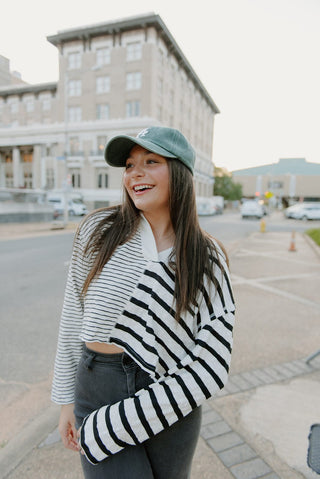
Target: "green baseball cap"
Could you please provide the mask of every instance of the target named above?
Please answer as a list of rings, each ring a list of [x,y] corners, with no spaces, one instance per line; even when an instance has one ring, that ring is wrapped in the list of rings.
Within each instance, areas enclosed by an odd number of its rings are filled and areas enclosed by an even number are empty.
[[[113,137],[107,144],[104,153],[105,160],[109,165],[117,167],[124,167],[127,159],[132,148],[136,145],[138,145],[152,152],[167,158],[178,159],[193,173],[195,161],[195,151],[181,132],[176,129],[165,127],[150,127],[144,129],[135,137],[120,135]]]

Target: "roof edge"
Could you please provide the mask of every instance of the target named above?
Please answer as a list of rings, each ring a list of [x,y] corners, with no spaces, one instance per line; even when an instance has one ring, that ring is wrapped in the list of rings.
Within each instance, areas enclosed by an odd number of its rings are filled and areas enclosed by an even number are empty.
[[[160,16],[154,13],[147,14],[125,18],[108,22],[60,31],[54,35],[47,36],[47,40],[55,46],[58,46],[66,42],[93,37],[108,33],[113,34],[130,30],[134,28],[140,28],[152,26],[159,32],[161,32],[163,41],[167,44],[168,48],[176,57],[179,63],[187,72],[198,86],[205,97],[207,102],[217,115],[220,111],[200,79],[178,45],[173,36]]]
[[[57,88],[57,82],[46,82],[48,83],[32,84],[17,85],[11,86],[13,85],[4,86],[0,87],[0,96],[7,96],[16,94],[19,95],[29,93],[38,93],[42,91],[55,91]]]

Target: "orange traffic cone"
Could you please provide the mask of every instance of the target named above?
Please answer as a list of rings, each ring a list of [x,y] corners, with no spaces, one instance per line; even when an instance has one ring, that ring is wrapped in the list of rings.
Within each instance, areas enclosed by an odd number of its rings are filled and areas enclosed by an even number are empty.
[[[290,245],[289,250],[289,251],[294,252],[296,252],[297,251],[295,245],[295,232],[292,232]]]

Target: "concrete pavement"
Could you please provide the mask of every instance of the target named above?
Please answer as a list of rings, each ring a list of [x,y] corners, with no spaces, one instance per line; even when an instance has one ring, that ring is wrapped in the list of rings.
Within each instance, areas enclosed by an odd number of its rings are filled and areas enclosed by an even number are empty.
[[[309,469],[306,462],[310,424],[320,422],[320,356],[315,357],[308,365],[304,359],[320,348],[319,333],[320,305],[319,289],[320,271],[320,250],[303,235],[296,234],[294,240],[294,251],[288,251],[292,245],[292,237],[290,233],[257,232],[233,247],[230,256],[231,270],[237,309],[233,357],[230,379],[224,390],[215,398],[207,402],[204,408],[202,431],[193,466],[192,479],[276,479],[316,478],[316,474]],[[0,477],[8,479],[74,479],[82,477],[77,455],[62,448],[56,431],[58,408],[50,404],[48,391],[48,407],[43,407],[40,413],[30,418],[26,426],[7,443],[0,446]],[[14,406],[0,400],[7,413],[14,414]],[[60,234],[50,230],[48,225],[40,234]]]

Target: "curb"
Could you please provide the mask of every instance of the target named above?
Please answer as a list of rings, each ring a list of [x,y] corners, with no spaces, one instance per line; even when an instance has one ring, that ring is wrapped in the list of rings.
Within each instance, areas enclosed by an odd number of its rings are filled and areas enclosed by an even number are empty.
[[[7,226],[5,229],[0,223],[0,241],[16,240],[44,236],[61,234],[72,233],[76,231],[78,224],[76,223],[69,223],[65,226],[60,223],[53,222],[51,223],[46,223],[44,227],[40,228],[35,227],[30,229],[27,227],[23,229],[23,225],[19,225],[19,229],[13,222],[13,227]]]
[[[55,405],[51,405],[39,415],[35,418],[21,431],[19,435],[11,439],[7,445],[0,451],[0,479],[5,479],[25,458],[38,444],[46,439],[46,438],[57,426],[59,418],[59,411]]]
[[[313,250],[317,255],[320,259],[320,248],[310,237],[310,236],[305,233],[303,233],[302,236],[303,236],[305,240],[308,244]]]

